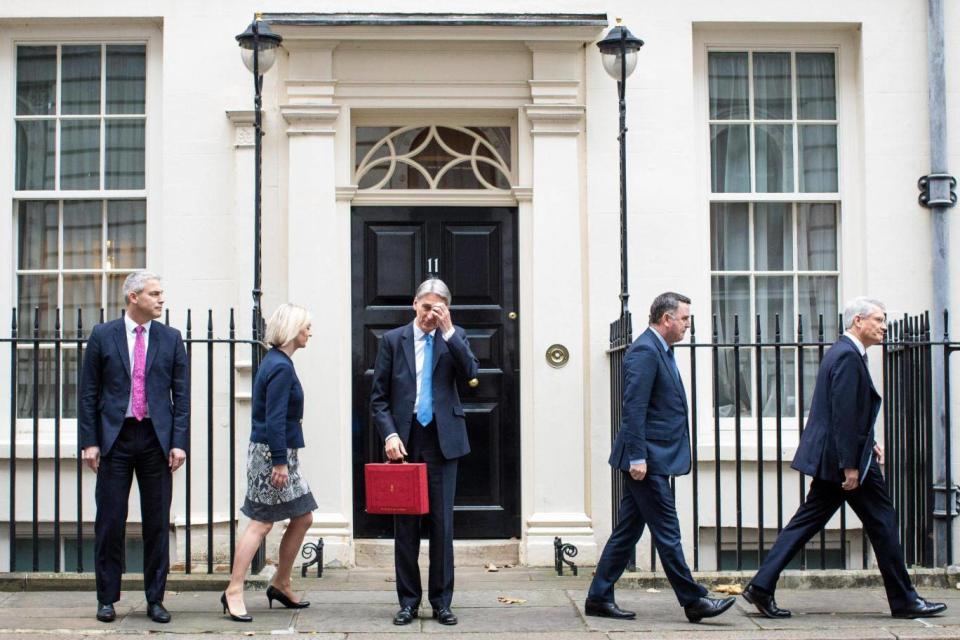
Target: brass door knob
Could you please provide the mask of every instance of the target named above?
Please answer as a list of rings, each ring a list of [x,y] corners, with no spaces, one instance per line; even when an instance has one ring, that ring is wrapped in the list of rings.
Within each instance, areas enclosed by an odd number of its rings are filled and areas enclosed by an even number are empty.
[[[473,378],[468,382],[468,386],[472,388],[475,388],[479,386],[479,381],[477,378]]]
[[[518,316],[516,312],[512,311],[508,313],[508,318],[511,320],[516,320]]]

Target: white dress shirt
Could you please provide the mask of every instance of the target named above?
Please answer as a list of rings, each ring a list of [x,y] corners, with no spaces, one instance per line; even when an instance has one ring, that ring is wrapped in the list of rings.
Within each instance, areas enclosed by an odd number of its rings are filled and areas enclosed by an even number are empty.
[[[126,334],[130,367],[130,380],[131,378],[130,392],[125,417],[129,418],[134,417],[132,409],[133,378],[134,356],[136,341],[136,334],[135,330],[138,325],[128,315],[124,315],[124,321],[126,330]],[[143,335],[145,352],[146,353],[149,346],[149,337],[152,321],[149,321],[142,325],[144,329]],[[145,418],[150,417],[148,404]]]
[[[424,338],[427,334],[414,322],[413,325],[415,356],[416,380],[416,398],[413,413],[415,416],[419,408],[420,394],[422,383],[422,378],[424,363],[424,354],[426,342]],[[451,327],[448,331],[442,334],[443,339],[447,341],[455,334],[455,328]],[[399,437],[395,432],[387,437],[386,441],[393,437]],[[432,334],[437,334],[435,330]],[[437,349],[436,344],[433,349]]]

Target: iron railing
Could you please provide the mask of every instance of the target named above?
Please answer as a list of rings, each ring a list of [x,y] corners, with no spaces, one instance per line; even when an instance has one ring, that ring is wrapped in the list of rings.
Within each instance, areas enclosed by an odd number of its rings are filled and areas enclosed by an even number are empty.
[[[53,311],[52,318],[42,317],[39,308],[32,311],[32,326],[25,331],[17,323],[17,309],[13,310],[10,338],[0,338],[0,344],[9,347],[9,446],[3,461],[8,462],[8,501],[9,571],[40,571],[41,529],[53,532],[53,571],[62,571],[61,534],[75,536],[77,572],[93,569],[84,565],[84,543],[93,519],[93,509],[84,505],[93,501],[91,490],[83,484],[88,472],[82,462],[78,443],[74,456],[76,517],[66,523],[61,517],[64,459],[61,444],[65,426],[76,431],[75,420],[64,416],[63,399],[71,398],[74,411],[83,354],[88,335],[82,310],[77,309],[75,329],[70,336],[63,329],[60,310]],[[251,382],[265,348],[257,337],[261,323],[254,310],[251,339],[238,337],[235,311],[229,310],[226,337],[215,337],[213,310],[207,310],[203,328],[195,330],[193,313],[188,309],[182,329],[191,379],[191,407],[200,397],[204,415],[199,419],[195,410],[190,414],[191,432],[205,426],[204,450],[192,445],[183,468],[174,477],[175,487],[174,498],[183,497],[184,572],[192,573],[193,557],[192,535],[199,526],[206,529],[206,573],[215,572],[215,505],[228,512],[229,561],[232,568],[236,543],[237,471],[237,350],[250,348]],[[30,490],[31,509],[30,526],[31,556],[29,566],[17,566],[18,522],[18,502],[27,493],[17,489],[18,466],[30,464],[32,486]],[[198,489],[195,468],[203,460],[206,523],[193,523],[194,492]],[[41,481],[40,441],[52,435],[52,483]],[[18,458],[19,424],[30,423],[31,459]],[[226,425],[226,442],[218,442],[217,421]],[[41,515],[40,504],[50,500],[52,516]],[[226,465],[219,463],[217,453],[227,447]],[[218,366],[225,368],[226,382],[217,375]],[[169,309],[162,320],[170,325]],[[97,321],[105,321],[102,308]],[[263,566],[254,562],[254,572]],[[72,351],[68,364],[64,355]],[[226,401],[216,399],[226,393]],[[225,496],[228,507],[221,506]]]
[[[785,431],[796,444],[802,431],[819,364],[843,325],[840,318],[828,336],[822,314],[811,331],[802,315],[797,317],[795,337],[784,335],[780,317],[774,316],[772,335],[763,335],[764,319],[757,315],[752,333],[741,328],[740,317],[727,318],[727,327],[714,315],[710,342],[698,341],[695,320],[691,325],[689,341],[676,345],[678,361],[685,358],[688,364],[684,382],[690,406],[692,465],[690,482],[692,513],[680,517],[693,523],[685,537],[692,548],[693,570],[700,570],[704,509],[712,509],[713,523],[705,533],[713,535],[714,569],[745,569],[746,558],[755,567],[772,545],[764,497],[769,490],[775,490],[776,532],[784,527],[786,492],[795,490],[802,504],[809,479],[785,467]],[[883,395],[884,474],[895,506],[907,564],[934,567],[934,518],[946,518],[951,524],[957,510],[952,504],[956,494],[951,476],[950,354],[960,349],[960,343],[951,341],[947,330],[937,339],[931,336],[929,313],[891,320],[886,340],[877,354],[882,354],[882,381],[874,383]],[[620,430],[622,411],[622,363],[630,342],[620,318],[611,325],[610,359],[611,389],[611,445]],[[846,569],[848,544],[853,534],[860,537],[861,567],[868,568],[867,538],[861,529],[849,530],[846,505],[839,512],[839,562]],[[798,555],[801,569],[827,569],[827,538],[825,530]],[[943,376],[945,429],[943,448],[934,447],[934,375]],[[613,471],[611,504],[614,524],[623,494],[623,473]],[[708,359],[711,418],[703,418],[701,373]],[[701,494],[704,474],[712,467],[714,497],[711,505]],[[745,437],[755,436],[756,455],[744,459]],[[943,354],[942,370],[935,374],[932,364],[935,349]],[[721,451],[732,438],[732,465],[722,458]],[[950,535],[946,539],[946,565],[954,562]],[[656,551],[650,538],[650,570],[657,568]],[[724,517],[724,504],[730,499],[734,502],[733,517]],[[769,437],[774,441],[775,456],[764,458]],[[748,464],[757,467],[752,482],[743,468]],[[712,447],[712,458],[701,459],[701,447]],[[937,477],[937,461],[946,469],[944,477]],[[758,524],[748,527],[744,525],[745,514]],[[733,550],[733,558],[724,561],[723,552]],[[746,499],[752,483],[756,499]],[[934,493],[939,490],[947,494],[938,502]],[[744,543],[745,532],[756,542]],[[944,327],[948,326],[948,315],[944,312]]]

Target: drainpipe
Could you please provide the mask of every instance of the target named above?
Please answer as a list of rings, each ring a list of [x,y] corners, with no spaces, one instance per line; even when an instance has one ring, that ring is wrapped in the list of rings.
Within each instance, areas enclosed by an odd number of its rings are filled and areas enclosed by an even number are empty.
[[[928,0],[928,93],[930,152],[930,174],[919,179],[920,204],[928,208],[932,217],[932,277],[933,311],[931,315],[931,337],[935,340],[941,339],[944,331],[943,311],[950,308],[950,280],[948,256],[949,234],[948,210],[956,204],[955,179],[949,174],[947,166],[947,131],[943,0]],[[948,561],[948,537],[952,536],[952,514],[956,509],[956,494],[952,487],[946,487],[946,479],[957,474],[947,473],[945,456],[934,455],[935,510],[941,515],[934,520],[934,561],[936,566],[945,566]],[[944,349],[933,347],[932,352],[933,400],[933,452],[944,451],[946,431],[944,392]]]

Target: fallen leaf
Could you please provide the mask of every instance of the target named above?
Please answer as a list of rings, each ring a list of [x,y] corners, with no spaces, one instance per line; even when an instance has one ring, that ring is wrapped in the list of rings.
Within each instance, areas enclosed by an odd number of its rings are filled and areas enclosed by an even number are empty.
[[[713,591],[720,593],[725,593],[731,595],[740,595],[743,590],[742,586],[738,584],[721,584],[713,588]]]
[[[507,596],[498,596],[497,601],[503,604],[523,604],[527,602],[525,599],[516,598]]]
[[[649,588],[645,591],[648,593],[660,593],[660,590],[659,590],[655,588]]]
[[[489,563],[485,565],[485,570],[488,572],[498,572],[499,570],[497,566],[493,563]]]

